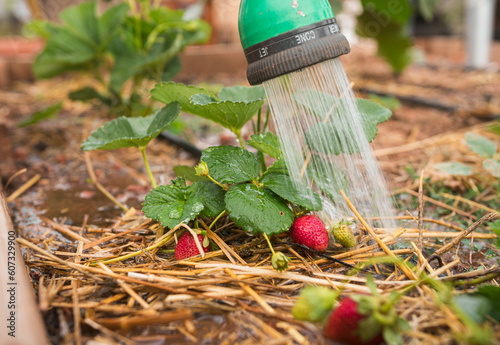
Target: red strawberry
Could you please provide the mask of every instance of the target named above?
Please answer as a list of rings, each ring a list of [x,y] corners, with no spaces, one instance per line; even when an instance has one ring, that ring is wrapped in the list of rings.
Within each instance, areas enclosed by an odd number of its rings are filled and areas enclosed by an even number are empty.
[[[360,325],[367,317],[358,311],[358,303],[347,296],[342,302],[330,315],[324,329],[325,336],[330,339],[343,344],[352,345],[378,345],[383,343],[382,328],[378,323],[370,323],[371,329],[368,331],[373,332],[373,336],[366,340],[361,340],[361,333],[369,330]],[[379,328],[374,330],[373,327]]]
[[[290,230],[290,234],[292,239],[295,243],[304,245],[311,249],[321,252],[325,251],[328,247],[329,243],[329,235],[323,223],[317,217],[310,215],[306,215],[300,217],[295,220]]]
[[[200,254],[200,253],[193,236],[188,230],[187,232],[183,233],[179,239],[175,251],[175,259],[178,260],[186,259]],[[208,241],[204,241],[204,235],[198,234],[197,236],[202,247],[204,252],[206,253],[210,251],[210,245]]]

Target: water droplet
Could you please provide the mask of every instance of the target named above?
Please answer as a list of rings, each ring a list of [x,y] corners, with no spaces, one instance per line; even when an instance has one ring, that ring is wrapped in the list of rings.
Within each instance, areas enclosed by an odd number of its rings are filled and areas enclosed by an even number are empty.
[[[182,210],[180,209],[175,209],[171,210],[169,214],[169,218],[176,219],[180,217],[181,217],[182,213]]]

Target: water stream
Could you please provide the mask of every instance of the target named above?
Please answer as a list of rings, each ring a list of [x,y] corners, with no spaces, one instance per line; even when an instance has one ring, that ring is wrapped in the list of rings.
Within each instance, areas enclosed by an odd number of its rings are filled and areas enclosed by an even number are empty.
[[[323,210],[319,216],[329,223],[354,216],[338,191],[343,190],[358,210],[365,217],[378,216],[385,217],[381,224],[370,225],[394,230],[395,225],[392,219],[393,211],[392,203],[385,180],[366,135],[362,119],[363,110],[359,107],[341,61],[338,57],[263,83],[269,102],[289,173],[294,183],[307,184],[309,194],[314,190],[322,194]]]

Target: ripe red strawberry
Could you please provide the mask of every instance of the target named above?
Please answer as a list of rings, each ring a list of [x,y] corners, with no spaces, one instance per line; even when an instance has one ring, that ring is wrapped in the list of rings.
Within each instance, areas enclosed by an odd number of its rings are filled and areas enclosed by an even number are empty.
[[[363,329],[362,322],[367,319],[367,316],[361,314],[358,310],[358,303],[347,296],[341,303],[330,315],[324,329],[324,333],[327,338],[346,345],[378,345],[383,343],[382,328],[380,324],[376,323],[370,323],[371,329]],[[362,340],[361,337],[363,331],[368,331],[373,332],[373,336],[368,339]],[[373,327],[379,328],[374,330]]]
[[[304,245],[311,249],[321,252],[325,251],[328,247],[329,243],[329,238],[328,233],[323,223],[317,217],[310,215],[306,215],[300,217],[295,220],[290,230],[290,234],[292,239],[295,243]]]
[[[189,258],[200,254],[200,253],[193,236],[188,230],[187,232],[183,233],[179,239],[176,247],[174,256],[176,260],[181,260]],[[204,235],[198,234],[197,236],[203,248],[203,251],[206,253],[210,251],[210,243],[207,241],[204,242]]]

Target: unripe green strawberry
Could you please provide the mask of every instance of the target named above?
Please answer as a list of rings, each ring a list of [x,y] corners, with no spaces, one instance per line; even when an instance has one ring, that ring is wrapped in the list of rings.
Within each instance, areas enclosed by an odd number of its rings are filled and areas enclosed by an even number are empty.
[[[342,221],[334,225],[333,226],[333,233],[335,238],[343,247],[348,248],[354,247],[357,245],[357,241],[350,227],[351,223],[343,221]]]
[[[292,313],[295,318],[300,320],[314,322],[324,322],[333,308],[335,302],[340,292],[322,286],[318,287],[314,286],[306,286],[301,292],[298,300],[292,309]]]

